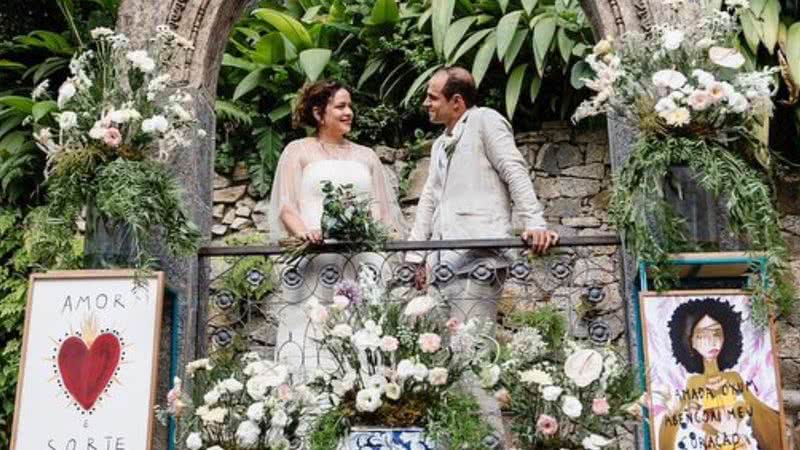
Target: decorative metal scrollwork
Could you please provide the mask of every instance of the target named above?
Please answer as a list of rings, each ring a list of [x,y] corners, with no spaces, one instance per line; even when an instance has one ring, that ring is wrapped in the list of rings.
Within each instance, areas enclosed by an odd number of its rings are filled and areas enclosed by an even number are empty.
[[[219,309],[223,310],[227,310],[235,305],[235,299],[233,294],[230,291],[224,290],[214,295],[215,304]]]

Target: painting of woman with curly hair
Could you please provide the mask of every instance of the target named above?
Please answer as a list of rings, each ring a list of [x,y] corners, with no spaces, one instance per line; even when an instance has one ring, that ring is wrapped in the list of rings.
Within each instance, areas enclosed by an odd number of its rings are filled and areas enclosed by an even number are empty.
[[[742,294],[692,296],[681,294],[642,295],[642,313],[645,324],[645,339],[654,447],[658,450],[712,449],[717,450],[785,450],[777,373],[770,329],[757,329],[749,319],[749,296]]]

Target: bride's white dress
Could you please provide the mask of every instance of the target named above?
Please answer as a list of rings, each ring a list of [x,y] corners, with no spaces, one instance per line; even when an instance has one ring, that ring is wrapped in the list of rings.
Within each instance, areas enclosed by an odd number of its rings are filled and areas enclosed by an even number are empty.
[[[395,232],[402,232],[402,219],[394,191],[388,183],[383,165],[371,149],[348,142],[333,149],[322,146],[316,138],[306,138],[289,143],[281,156],[273,185],[270,216],[272,240],[278,240],[287,237],[287,232],[279,218],[282,208],[292,208],[300,216],[308,230],[320,229],[324,195],[321,188],[322,181],[329,181],[336,185],[351,184],[356,193],[370,198],[372,202],[372,215]],[[275,301],[278,324],[275,354],[276,361],[286,364],[302,377],[315,369],[334,369],[333,362],[324,352],[318,352],[317,333],[309,315],[309,302],[316,301],[324,305],[331,302],[336,284],[344,279],[354,280],[359,270],[367,266],[375,275],[382,276],[389,270],[385,261],[379,254],[364,253],[351,256],[338,254],[321,254],[306,258],[292,266],[284,268],[280,292]]]

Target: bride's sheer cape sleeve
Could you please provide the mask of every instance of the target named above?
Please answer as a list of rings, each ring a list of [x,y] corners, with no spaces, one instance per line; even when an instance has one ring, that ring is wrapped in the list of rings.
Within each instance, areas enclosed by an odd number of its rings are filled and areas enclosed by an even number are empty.
[[[361,158],[370,167],[372,179],[372,213],[375,218],[389,229],[392,234],[392,239],[401,239],[405,238],[407,228],[404,216],[398,202],[399,194],[399,188],[391,183],[392,178],[387,173],[388,169],[382,164],[379,158],[373,150],[366,147],[361,147]]]
[[[289,233],[280,217],[282,211],[286,208],[299,215],[300,211],[300,196],[303,168],[302,159],[304,146],[298,141],[294,141],[287,145],[281,154],[273,179],[270,203],[270,241],[277,241],[288,237]]]

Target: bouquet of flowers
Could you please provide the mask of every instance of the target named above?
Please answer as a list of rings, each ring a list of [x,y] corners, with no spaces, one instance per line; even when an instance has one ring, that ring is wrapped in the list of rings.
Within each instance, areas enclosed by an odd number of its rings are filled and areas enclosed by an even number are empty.
[[[510,343],[502,348],[500,362],[493,370],[500,373],[494,396],[513,419],[512,428],[522,449],[575,449],[598,450],[602,448],[624,448],[617,436],[617,431],[624,421],[625,406],[636,399],[630,375],[625,369],[619,356],[610,348],[592,349],[572,340],[548,343],[536,327],[523,327],[515,333]]]
[[[309,305],[309,314],[320,333],[320,351],[330,356],[335,366],[316,374],[313,384],[327,395],[346,423],[361,426],[409,427],[426,425],[427,413],[446,398],[448,389],[469,371],[477,370],[490,350],[484,326],[475,319],[464,323],[454,318],[445,321],[442,312],[445,306],[436,298],[426,295],[417,297],[406,303],[391,300],[368,272],[361,272],[360,282],[344,281],[337,285],[332,305],[328,308],[315,302]]]
[[[766,325],[769,315],[768,302],[774,302],[785,312],[790,311],[796,295],[788,265],[788,251],[780,230],[778,217],[764,174],[771,172],[770,152],[766,142],[767,121],[773,110],[772,96],[776,93],[776,68],[768,67],[756,70],[746,54],[739,52],[737,15],[747,2],[729,0],[727,12],[716,10],[702,3],[671,0],[672,19],[654,27],[651,34],[629,32],[614,40],[602,39],[586,59],[596,76],[583,81],[598,94],[580,105],[573,117],[575,121],[604,112],[633,126],[639,133],[630,155],[615,181],[609,211],[611,222],[624,237],[628,249],[638,258],[651,264],[654,284],[658,290],[668,288],[676,275],[665,262],[668,254],[699,250],[700,246],[688,237],[685,221],[665,199],[665,186],[669,186],[673,166],[687,166],[699,187],[722,200],[732,234],[748,242],[751,250],[766,253],[765,280],[751,280],[750,285],[755,287],[752,317],[757,324]],[[683,197],[678,183],[677,198]],[[690,16],[694,20],[679,20]]]
[[[262,359],[257,353],[249,353],[232,362],[221,359],[202,359],[187,364],[186,373],[192,383],[192,395],[182,392],[181,381],[176,378],[175,387],[169,392],[167,408],[158,410],[159,418],[163,420],[170,416],[179,419],[185,438],[186,447],[190,450],[226,450],[233,449],[284,450],[298,448],[310,427],[310,421],[319,408],[319,400],[307,386],[292,383],[287,367]]]
[[[57,99],[50,99],[47,80],[33,91],[33,115],[36,145],[46,154],[49,206],[42,218],[44,222],[59,222],[65,227],[74,226],[76,217],[87,204],[105,218],[129,226],[136,252],[137,266],[145,265],[148,257],[144,244],[157,227],[161,229],[171,252],[185,255],[194,251],[200,234],[183,212],[178,184],[165,165],[177,148],[189,145],[189,132],[197,121],[188,110],[192,98],[186,93],[170,87],[171,79],[168,71],[179,53],[191,47],[191,43],[162,26],[151,40],[149,49],[132,49],[126,36],[104,27],[92,30],[93,48],[75,56],[70,64],[71,75],[58,89]],[[199,137],[205,136],[205,131],[197,130]]]
[[[351,184],[335,185],[329,181],[323,181],[320,186],[324,195],[323,204],[323,213],[321,219],[321,227],[323,239],[339,241],[347,244],[347,250],[355,252],[362,251],[376,251],[389,239],[389,232],[382,224],[372,217],[370,206],[371,202],[369,198],[365,198],[356,194]],[[282,258],[286,261],[292,261],[304,255],[310,249],[310,243],[297,238],[292,238],[281,242],[288,252]]]
[[[683,136],[713,140],[724,143],[741,138],[755,148],[755,155],[766,166],[768,162],[768,151],[753,135],[753,129],[771,115],[773,107],[772,98],[777,88],[775,76],[778,69],[770,67],[759,70],[751,70],[744,55],[737,50],[739,29],[735,14],[724,11],[712,11],[695,4],[680,4],[682,9],[688,9],[698,20],[669,22],[655,26],[649,36],[639,32],[625,33],[619,40],[605,39],[597,43],[586,61],[595,73],[595,78],[584,80],[589,88],[598,93],[581,104],[573,116],[574,122],[597,114],[613,112],[645,134]]]

